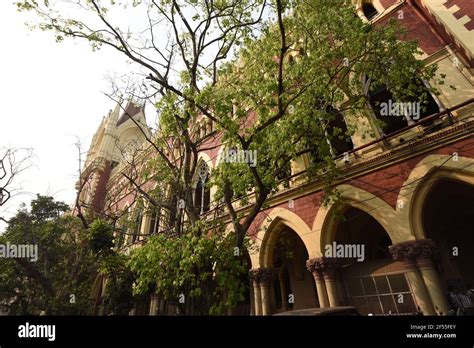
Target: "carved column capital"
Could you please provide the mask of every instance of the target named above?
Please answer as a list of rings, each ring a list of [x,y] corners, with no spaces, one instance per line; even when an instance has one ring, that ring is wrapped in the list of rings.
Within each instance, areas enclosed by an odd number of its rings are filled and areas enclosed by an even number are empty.
[[[320,270],[323,271],[334,270],[338,268],[339,268],[341,259],[340,258],[320,257],[321,258],[316,258],[308,259],[306,263],[307,269],[311,272]]]
[[[255,282],[259,283],[260,281],[260,269],[251,269],[249,272],[250,279],[254,281]]]
[[[429,260],[438,258],[439,252],[435,242],[430,239],[423,239],[419,240],[416,240],[404,242],[396,244],[389,246],[389,251],[393,259],[398,261],[411,262],[415,262],[418,260]]]
[[[307,259],[306,264],[307,270],[312,273],[313,277],[318,281],[322,279],[322,273],[320,263],[320,259],[318,258]]]
[[[275,274],[275,269],[271,268],[261,268],[257,269],[253,269],[249,270],[250,278],[258,283],[262,283],[271,281],[274,278]]]
[[[317,258],[307,259],[306,264],[307,270],[311,272],[312,273],[318,270],[319,268],[319,258]]]
[[[337,258],[320,257],[322,258],[315,258],[307,260],[306,264],[307,268],[313,275],[316,279],[320,279],[323,276],[327,278],[333,278],[336,271],[340,266],[341,259]]]

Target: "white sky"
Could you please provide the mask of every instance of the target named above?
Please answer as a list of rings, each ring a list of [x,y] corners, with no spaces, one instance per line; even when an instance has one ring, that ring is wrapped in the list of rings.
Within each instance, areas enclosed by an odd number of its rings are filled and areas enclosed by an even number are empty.
[[[110,89],[105,76],[115,73],[127,73],[129,68],[119,54],[107,49],[93,53],[86,42],[66,40],[59,44],[55,42],[52,33],[29,30],[25,25],[27,18],[24,13],[17,12],[11,0],[0,0],[0,27],[2,51],[0,55],[0,147],[30,147],[34,149],[34,167],[25,172],[15,184],[23,187],[24,194],[11,199],[6,205],[0,208],[0,215],[8,217],[15,213],[21,202],[29,203],[36,193],[52,195],[57,199],[72,203],[75,195],[74,186],[77,176],[77,150],[73,145],[76,141],[74,136],[78,136],[87,151],[90,141],[102,118],[114,106],[112,101],[102,93]],[[6,227],[0,224],[0,232]]]

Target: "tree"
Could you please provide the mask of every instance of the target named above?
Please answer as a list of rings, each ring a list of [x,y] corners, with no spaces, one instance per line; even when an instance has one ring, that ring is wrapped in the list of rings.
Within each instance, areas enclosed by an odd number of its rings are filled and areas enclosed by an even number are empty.
[[[122,174],[146,213],[160,212],[164,231],[172,238],[208,238],[209,231],[222,237],[229,222],[233,227],[235,246],[242,249],[251,224],[266,205],[268,198],[288,186],[292,163],[306,155],[313,156],[312,165],[305,174],[309,180],[320,180],[327,192],[326,199],[335,198],[334,185],[340,177],[335,160],[338,154],[333,143],[346,140],[357,128],[357,119],[343,128],[335,120],[342,113],[356,118],[367,106],[368,90],[384,85],[389,87],[395,98],[402,100],[417,90],[412,82],[414,75],[427,80],[434,76],[435,66],[427,68],[414,57],[418,52],[416,43],[402,40],[405,33],[393,22],[377,29],[355,16],[352,2],[347,0],[245,1],[146,1],[125,3],[142,12],[148,26],[139,31],[123,30],[118,23],[113,23],[114,14],[128,10],[125,5],[92,0],[76,2],[78,16],[74,18],[63,17],[61,8],[46,2],[41,4],[29,0],[17,2],[19,9],[34,11],[42,21],[37,27],[55,32],[57,42],[71,37],[85,39],[96,49],[111,47],[139,66],[143,80],[126,91],[117,88],[111,98],[122,98],[127,91],[129,97],[144,99],[153,103],[159,112],[159,123],[154,134],[146,137],[149,155],[133,158]],[[238,163],[233,154],[210,173],[201,173],[200,153],[224,146],[228,154],[256,152],[258,161]],[[204,192],[211,184],[217,188],[212,214],[204,214]],[[141,218],[138,214],[136,219],[122,219],[123,233],[136,229]],[[195,275],[212,270],[213,265],[209,262],[200,269],[192,268],[188,271]],[[154,257],[160,258],[164,252],[154,243]],[[167,40],[161,40],[159,34],[168,30]],[[203,189],[201,195],[195,194],[197,184]],[[149,246],[136,254],[152,252]],[[364,87],[361,81],[365,75]]]
[[[101,294],[97,294],[96,305],[93,310],[93,314],[97,314],[98,305],[102,304],[103,313],[117,315],[127,315],[133,307],[133,284],[136,277],[128,265],[129,257],[119,253],[113,249],[114,243],[113,227],[106,221],[102,219],[96,219],[90,225],[88,232],[88,238],[91,249],[95,256],[98,267],[98,274],[95,281],[102,283],[104,279],[107,279],[107,285],[102,299],[102,289],[99,287]]]
[[[18,257],[0,258],[0,304],[5,308],[6,312],[12,315],[45,315],[86,314],[90,311],[90,292],[97,268],[94,256],[90,250],[86,234],[77,218],[63,213],[70,209],[66,204],[56,201],[51,197],[39,196],[31,202],[31,210],[22,209],[10,220],[5,233],[0,236],[0,244],[6,249],[13,247],[25,246],[37,248],[36,260]]]
[[[138,276],[135,286],[136,293],[144,294],[148,293],[151,286],[161,299],[175,303],[179,314],[208,315],[225,314],[243,299],[244,284],[241,283],[242,276],[248,269],[235,246],[234,234],[224,236],[219,233],[214,233],[204,238],[192,233],[188,233],[178,237],[170,238],[162,234],[152,236],[144,246],[133,253],[129,263],[132,271]]]
[[[21,189],[16,182],[18,179],[19,175],[31,166],[32,150],[28,149],[0,148],[0,207],[4,206],[10,198],[21,193]],[[0,215],[0,221],[7,222],[5,218]]]

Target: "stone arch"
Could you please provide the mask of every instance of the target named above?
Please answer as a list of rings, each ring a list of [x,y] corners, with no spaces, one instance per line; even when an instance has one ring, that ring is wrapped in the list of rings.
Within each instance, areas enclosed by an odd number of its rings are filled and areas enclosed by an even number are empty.
[[[401,221],[399,212],[379,197],[364,190],[350,185],[345,184],[338,187],[341,193],[341,199],[338,205],[331,205],[327,207],[320,207],[313,224],[313,232],[319,231],[318,238],[320,253],[324,255],[326,250],[326,245],[334,243],[355,246],[363,245],[364,249],[352,253],[337,256],[342,258],[337,261],[338,267],[333,273],[334,281],[326,284],[329,302],[330,306],[345,305],[353,305],[364,315],[371,313],[379,314],[398,313],[414,313],[416,309],[416,303],[411,291],[405,306],[399,307],[395,302],[381,303],[381,297],[371,296],[375,293],[383,294],[374,287],[374,292],[365,286],[380,281],[390,283],[400,281],[404,289],[409,289],[409,282],[405,275],[403,263],[395,260],[390,253],[390,245],[416,239],[410,232],[408,222]],[[339,219],[339,213],[349,219],[344,221]],[[389,293],[396,295],[396,291],[389,287]],[[340,207],[342,211],[335,212]],[[329,256],[327,260],[332,260]]]
[[[128,142],[131,140],[135,140],[141,143],[145,141],[145,137],[139,127],[132,122],[129,122],[122,124],[116,129],[115,134],[116,139],[118,140],[120,144]],[[147,134],[148,134],[147,128],[142,130]],[[140,120],[136,120],[141,124],[144,121]]]
[[[342,195],[342,209],[347,209],[344,207],[354,207],[360,209],[374,218],[385,230],[389,236],[393,244],[414,239],[414,237],[410,232],[408,224],[400,220],[399,213],[387,203],[380,198],[364,190],[350,185],[345,184],[338,187]],[[324,245],[331,243],[335,238],[337,219],[334,213],[334,205],[326,207],[320,206],[312,226],[312,230],[317,236],[317,248],[319,255],[323,254]]]
[[[455,162],[453,155],[429,155],[424,158],[417,164],[403,184],[398,196],[397,202],[403,202],[402,207],[404,207],[399,209],[401,218],[409,222],[410,228],[416,239],[424,239],[425,235],[422,224],[422,214],[423,204],[427,196],[439,180],[444,179],[450,179],[474,185],[474,160],[470,158],[458,156]]]
[[[278,207],[273,209],[260,226],[257,238],[256,246],[258,250],[256,254],[259,255],[251,255],[252,265],[253,268],[262,268],[272,267],[273,261],[273,254],[275,245],[282,230],[286,227],[291,228],[299,237],[303,243],[308,253],[310,259],[319,256],[318,251],[316,248],[316,239],[314,234],[303,220],[296,214],[288,210]]]

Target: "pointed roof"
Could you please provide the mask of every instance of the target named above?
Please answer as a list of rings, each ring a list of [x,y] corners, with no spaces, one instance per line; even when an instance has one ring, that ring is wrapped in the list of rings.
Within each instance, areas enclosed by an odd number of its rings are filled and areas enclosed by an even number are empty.
[[[129,101],[123,113],[118,120],[116,125],[117,127],[124,123],[130,118],[135,116],[142,111],[143,111],[143,107],[139,106],[138,106],[134,103],[135,102]]]

